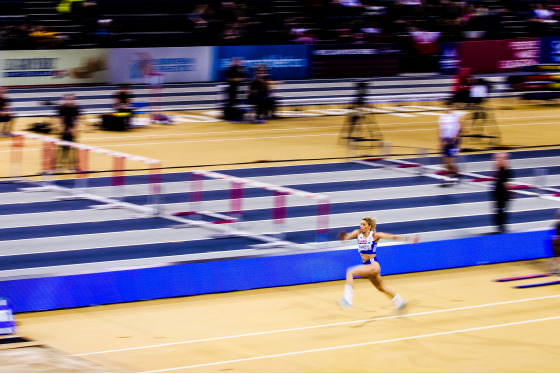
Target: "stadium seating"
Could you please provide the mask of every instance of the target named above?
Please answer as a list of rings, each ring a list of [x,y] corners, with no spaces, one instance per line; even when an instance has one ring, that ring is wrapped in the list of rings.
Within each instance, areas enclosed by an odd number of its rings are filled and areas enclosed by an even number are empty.
[[[392,0],[362,0],[363,7],[350,8],[329,0],[248,0],[203,2],[192,0],[96,0],[96,5],[77,15],[57,13],[58,0],[1,0],[2,16],[0,20],[0,28],[17,27],[22,24],[41,25],[62,36],[63,48],[101,47],[221,45],[308,43],[338,43],[397,42],[411,54],[410,29],[441,32],[440,41],[454,41],[486,39],[498,39],[560,35],[558,8],[551,0],[542,2],[555,14],[546,22],[540,22],[535,15],[534,2],[518,0],[443,1],[435,0],[426,1],[420,6]],[[241,35],[234,38],[223,37],[231,23],[239,23]],[[4,43],[3,49],[17,48],[18,43]],[[305,33],[304,39],[297,35],[296,29]],[[376,30],[368,34],[364,29]],[[235,4],[229,9],[227,3]],[[20,49],[29,47],[24,44]]]

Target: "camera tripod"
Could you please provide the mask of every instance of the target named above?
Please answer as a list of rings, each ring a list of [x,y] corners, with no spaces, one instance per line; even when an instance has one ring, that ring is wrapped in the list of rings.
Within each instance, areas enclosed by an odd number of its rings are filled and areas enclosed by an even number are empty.
[[[501,143],[501,134],[494,116],[482,103],[478,103],[471,106],[470,107],[471,112],[466,116],[464,120],[467,124],[470,120],[470,125],[463,127],[463,131],[461,137],[466,138],[480,139],[480,143],[490,149],[500,149]]]
[[[349,109],[350,111],[346,118],[340,133],[340,138],[346,140],[347,148],[350,150],[357,150],[362,149],[371,150],[376,144],[376,142],[380,142],[383,140],[381,132],[373,113],[369,111],[366,105],[352,105]]]

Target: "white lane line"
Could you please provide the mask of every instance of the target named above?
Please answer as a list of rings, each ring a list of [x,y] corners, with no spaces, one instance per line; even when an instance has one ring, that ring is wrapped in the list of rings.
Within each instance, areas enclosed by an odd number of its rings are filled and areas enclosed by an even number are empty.
[[[222,139],[213,139],[193,140],[154,142],[150,142],[122,144],[103,145],[103,147],[116,147],[139,146],[159,145],[170,144],[197,143],[224,142],[240,141],[253,140],[274,139],[301,138],[331,136],[340,136],[339,132],[335,133],[313,134],[301,135],[303,134],[293,135],[259,137],[236,138]],[[437,131],[436,127],[429,127],[431,128],[415,129],[383,130],[384,133],[394,133],[428,131]],[[546,122],[542,123],[532,123],[504,125],[497,125],[501,127],[532,126],[557,124],[557,122]]]
[[[383,109],[388,111],[403,112],[417,112],[417,110],[409,108],[408,106],[383,106],[378,108]],[[392,114],[394,113],[389,113]]]
[[[233,335],[176,342],[136,347],[118,349],[76,354],[71,356],[86,356],[111,353],[155,348],[178,345],[230,339],[257,336],[280,333],[299,331],[338,326],[384,320],[388,320],[403,317],[398,315],[351,321],[340,322],[328,324],[316,325],[285,329]],[[544,300],[556,298],[560,297],[559,295],[546,296],[501,302],[462,307],[423,312],[408,314],[405,316],[409,317],[420,316],[473,309],[513,304],[518,303]]]
[[[441,116],[441,112],[419,112],[418,115],[428,115],[437,116]]]
[[[414,108],[414,110],[425,110],[434,111],[432,110],[440,111],[444,111],[448,108],[443,107],[433,106],[413,105],[410,105],[406,107],[409,108]]]
[[[207,240],[208,236],[193,236],[189,238],[183,236],[175,237],[180,234],[174,227],[164,227],[153,229],[117,231],[107,231],[84,234],[61,235],[4,240],[0,238],[0,258],[21,255],[29,255],[43,253],[57,253],[95,249],[155,244],[172,243],[179,241],[184,242],[192,240]],[[410,207],[404,208],[379,210],[377,214],[392,217],[384,220],[385,224],[405,222],[415,218],[420,219],[431,212],[431,219],[445,219],[469,217],[476,215],[484,215],[488,214],[484,209],[487,205],[486,201],[465,203],[448,204],[445,211],[438,210],[436,206]],[[288,231],[297,232],[305,230],[306,223],[313,219],[305,215],[304,217],[287,217]],[[520,207],[510,210],[510,213],[524,213],[548,209],[550,206],[535,206],[534,202],[528,203],[526,208]],[[269,219],[265,218],[247,222],[254,226],[259,224],[260,228],[253,226],[253,232],[268,233]],[[45,226],[43,223],[30,222],[28,226],[19,226],[11,228]],[[126,237],[136,231],[137,235],[132,242]],[[470,226],[469,229],[480,229],[487,226]],[[401,218],[396,218],[394,212],[404,213]],[[92,221],[83,220],[75,223],[88,223]],[[449,212],[459,212],[461,207],[463,213],[446,213]],[[164,234],[169,231],[173,234]],[[366,210],[361,214],[367,214]],[[160,237],[166,238],[160,241]],[[530,221],[534,223],[539,221]],[[83,245],[84,241],[87,245]]]
[[[416,335],[390,339],[351,344],[314,349],[261,356],[230,360],[185,366],[147,371],[151,373],[168,371],[189,369],[216,365],[250,361],[262,359],[274,358],[312,353],[365,346],[388,343],[439,336],[470,332],[496,328],[515,326],[525,324],[542,322],[560,319],[560,316],[513,322],[493,325],[482,326],[464,329],[455,330],[426,334]]]
[[[194,140],[152,142],[117,144],[109,145],[103,144],[102,147],[116,147],[139,146],[186,143],[224,142],[233,141],[258,140],[267,139],[300,138],[309,137],[332,136],[340,136],[339,132],[335,133],[330,133],[306,135],[291,135],[279,136],[259,137],[237,138],[211,139]],[[542,125],[553,125],[557,124],[557,121],[553,122],[527,123],[506,124],[498,125],[498,127],[535,126]],[[397,130],[383,130],[384,133],[397,133],[404,132],[427,131],[437,131],[437,126],[433,125],[428,128]],[[91,140],[100,141],[110,139],[118,139],[114,137],[103,137],[99,138],[85,138],[82,140]],[[40,148],[26,148],[25,151],[40,151]],[[168,137],[183,136],[186,134],[175,134],[165,135]],[[4,153],[11,152],[11,149],[1,149],[0,153]],[[150,134],[139,137],[144,139],[150,137]],[[327,126],[326,128],[339,128],[339,126]],[[237,131],[233,133],[246,132],[253,132],[251,131]],[[261,130],[269,132],[275,129]],[[214,132],[208,134],[218,134],[222,132]],[[421,122],[424,123],[429,123],[434,124],[437,122]],[[393,126],[396,124],[385,124],[388,126]],[[127,136],[127,138],[134,138],[134,136]],[[190,136],[197,134],[188,134]],[[292,130],[300,130],[300,128]],[[302,128],[306,130],[310,128]],[[231,130],[228,134],[232,134]],[[418,124],[416,123],[408,123],[411,124]]]

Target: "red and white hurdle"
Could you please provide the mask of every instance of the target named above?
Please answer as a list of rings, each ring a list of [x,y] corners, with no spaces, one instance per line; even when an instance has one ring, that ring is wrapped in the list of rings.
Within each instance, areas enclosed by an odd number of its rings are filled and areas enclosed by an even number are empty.
[[[243,191],[244,187],[248,187],[261,188],[272,192],[273,198],[272,221],[275,229],[273,235],[280,239],[284,239],[285,227],[287,218],[287,196],[298,196],[310,199],[316,202],[317,208],[316,241],[324,241],[328,240],[329,221],[330,209],[330,200],[326,195],[308,192],[261,182],[245,178],[241,178],[205,170],[191,172],[189,204],[194,210],[176,215],[196,214],[208,216],[219,219],[213,223],[232,223],[240,221],[243,215]],[[201,207],[203,200],[203,181],[204,177],[212,179],[225,180],[230,182],[229,215],[224,215],[211,212],[203,211]]]
[[[442,165],[438,162],[433,165],[429,164],[428,150],[424,148],[418,148],[417,153],[420,163],[394,158],[385,158],[391,154],[391,142],[386,142],[383,146],[380,157],[351,160],[351,162],[373,167],[388,168],[405,172],[411,168],[413,173],[442,181],[457,181],[448,175],[451,173],[444,169]],[[549,200],[560,201],[560,190],[546,185],[547,173],[546,168],[539,167],[534,169],[533,176],[534,184],[513,184],[508,188],[514,192],[521,195],[538,197]],[[460,168],[460,173],[463,178],[460,183],[475,185],[481,182],[492,182],[496,178],[473,172],[465,172]],[[458,154],[458,164],[465,163],[462,159],[464,155]]]
[[[103,148],[73,142],[65,141],[42,135],[22,131],[12,132],[11,163],[11,177],[13,181],[24,181],[23,172],[25,139],[41,142],[42,148],[40,155],[40,181],[26,180],[39,186],[23,189],[27,191],[50,191],[67,193],[64,198],[87,199],[103,203],[98,208],[127,208],[149,214],[160,214],[161,178],[161,161],[140,156],[108,150]],[[149,171],[148,182],[148,207],[123,202],[125,183],[125,165],[127,160],[141,163],[146,165]],[[88,179],[91,172],[90,167],[90,154],[97,154],[109,157],[111,161],[112,169],[111,183],[113,192],[111,197],[105,197],[94,194],[88,193]],[[74,189],[55,185],[53,180],[56,175],[56,155],[57,147],[66,147],[75,152],[76,162],[76,168],[73,172],[77,177],[74,184]]]

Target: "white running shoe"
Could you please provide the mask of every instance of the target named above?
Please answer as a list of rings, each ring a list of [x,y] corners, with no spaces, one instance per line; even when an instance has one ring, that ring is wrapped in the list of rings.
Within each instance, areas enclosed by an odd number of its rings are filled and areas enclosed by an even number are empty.
[[[352,304],[348,302],[345,298],[341,298],[337,300],[337,303],[341,308],[346,309],[350,309],[352,308]]]
[[[395,308],[398,313],[405,313],[407,309],[408,303],[408,301],[404,299],[402,299],[402,301],[397,304],[399,305],[395,305]]]

